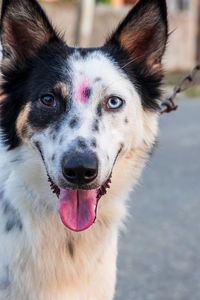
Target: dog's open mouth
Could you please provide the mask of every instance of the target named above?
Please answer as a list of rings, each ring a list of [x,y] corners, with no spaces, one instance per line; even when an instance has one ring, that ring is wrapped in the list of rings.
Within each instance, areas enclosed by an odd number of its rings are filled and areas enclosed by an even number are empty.
[[[100,188],[91,190],[82,190],[60,189],[52,180],[49,175],[48,178],[52,190],[58,197],[58,211],[60,215],[62,221],[65,226],[71,230],[76,231],[82,231],[88,228],[95,222],[98,202],[101,197],[106,194],[108,188],[110,188],[111,176],[109,178]]]

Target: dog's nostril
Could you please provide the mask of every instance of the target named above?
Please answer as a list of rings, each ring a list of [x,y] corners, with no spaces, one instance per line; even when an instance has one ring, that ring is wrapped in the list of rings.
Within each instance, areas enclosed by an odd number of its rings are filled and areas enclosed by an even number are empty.
[[[89,179],[90,178],[94,176],[95,176],[96,172],[96,170],[90,169],[89,169],[85,171],[85,177]]]
[[[66,175],[69,177],[74,178],[76,177],[76,172],[72,169],[67,169],[66,171]]]

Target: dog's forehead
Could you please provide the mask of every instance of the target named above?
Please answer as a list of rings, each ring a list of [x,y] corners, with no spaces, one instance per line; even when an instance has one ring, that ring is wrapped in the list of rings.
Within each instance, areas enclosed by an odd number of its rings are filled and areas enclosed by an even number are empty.
[[[81,56],[77,51],[70,57],[68,63],[70,66],[72,83],[75,94],[75,99],[80,102],[85,103],[90,95],[93,89],[97,88],[100,85],[106,87],[111,87],[119,86],[119,81],[122,85],[123,81],[128,81],[124,73],[112,59],[100,51],[96,51],[90,52],[85,56]]]
[[[77,75],[77,73],[84,73],[88,75],[91,79],[94,79],[97,73],[97,72],[101,75],[103,76],[105,74],[105,70],[108,70],[112,72],[116,73],[117,69],[117,68],[114,64],[113,60],[100,50],[88,51],[87,55],[83,56],[77,51],[76,50],[75,53],[71,55],[70,60],[70,66],[74,74]]]

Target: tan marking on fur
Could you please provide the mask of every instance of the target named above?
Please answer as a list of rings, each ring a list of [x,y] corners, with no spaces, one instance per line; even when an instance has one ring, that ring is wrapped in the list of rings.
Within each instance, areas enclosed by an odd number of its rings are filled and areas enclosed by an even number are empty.
[[[132,159],[135,152],[135,149],[133,148],[126,154],[125,158],[128,160]]]
[[[62,97],[65,99],[67,98],[68,94],[68,92],[66,84],[60,81],[60,82],[57,83],[54,88],[60,92]]]
[[[30,138],[32,136],[33,132],[32,128],[30,126],[27,121],[30,110],[30,103],[28,103],[20,113],[17,119],[16,125],[17,131],[18,136],[19,136],[22,141],[25,141],[26,138]]]
[[[6,97],[6,95],[1,93],[4,91],[0,90],[0,103],[3,102]]]

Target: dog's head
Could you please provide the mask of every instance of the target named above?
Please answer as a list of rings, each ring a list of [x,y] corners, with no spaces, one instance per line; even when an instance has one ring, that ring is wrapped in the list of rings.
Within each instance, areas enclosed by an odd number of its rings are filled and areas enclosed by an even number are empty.
[[[131,11],[115,32],[103,47],[87,49],[68,47],[56,33],[42,10],[36,1],[32,0],[3,0],[1,28],[1,37],[3,52],[2,66],[3,82],[3,99],[1,103],[1,127],[5,144],[12,150],[18,147],[30,147],[39,153],[52,189],[59,197],[58,209],[63,223],[72,230],[80,231],[87,228],[94,222],[98,201],[109,186],[114,166],[117,160],[126,158],[132,153],[145,145],[146,152],[150,150],[153,143],[156,130],[156,121],[159,107],[160,87],[162,76],[161,59],[165,49],[167,38],[167,21],[165,0],[141,0]],[[122,177],[126,170],[118,170]]]

